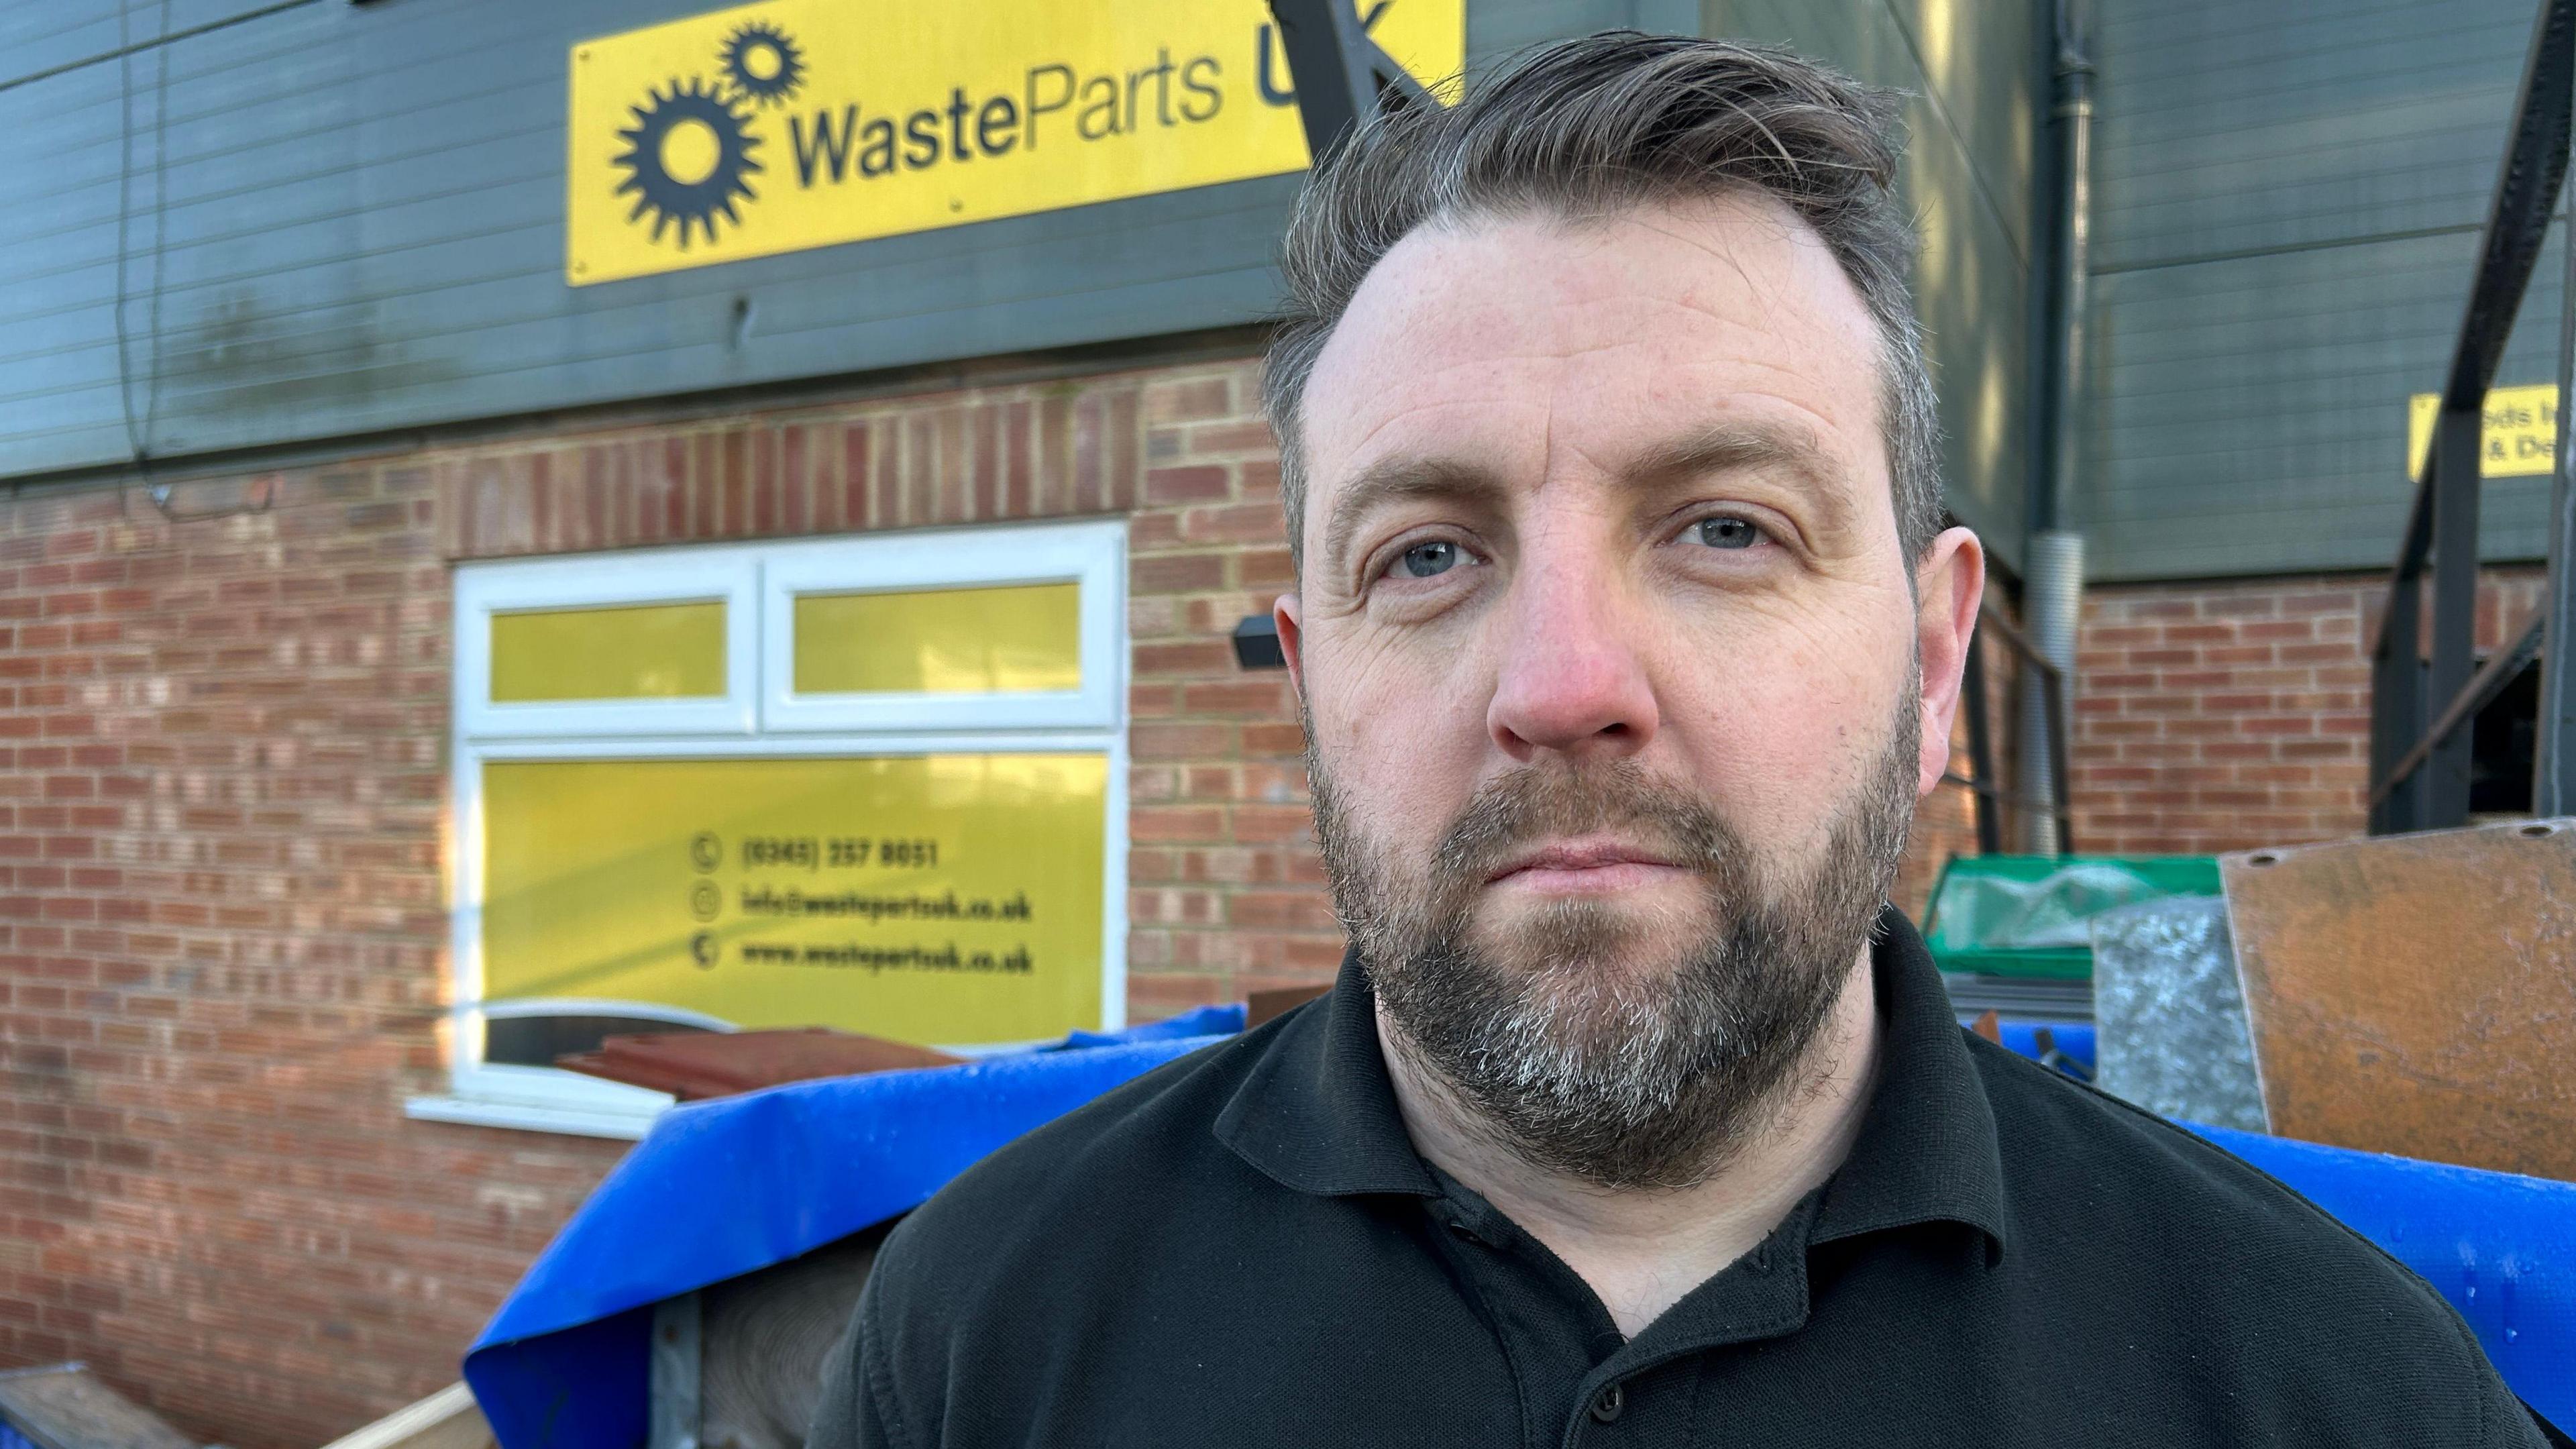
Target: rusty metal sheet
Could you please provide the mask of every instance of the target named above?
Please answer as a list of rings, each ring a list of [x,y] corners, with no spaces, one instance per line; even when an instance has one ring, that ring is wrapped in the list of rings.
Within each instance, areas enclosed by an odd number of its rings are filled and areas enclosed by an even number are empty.
[[[669,1033],[607,1036],[598,1052],[558,1056],[556,1065],[584,1073],[671,1093],[683,1100],[701,1100],[801,1080],[958,1063],[965,1058],[906,1043],[819,1027],[720,1033]]]
[[[1252,991],[1248,994],[1245,1029],[1250,1030],[1307,1002],[1329,993],[1332,988],[1330,983]]]
[[[2252,851],[2220,857],[2230,919],[2267,1114],[2278,1136],[2576,1181],[2576,819],[2555,819]]]

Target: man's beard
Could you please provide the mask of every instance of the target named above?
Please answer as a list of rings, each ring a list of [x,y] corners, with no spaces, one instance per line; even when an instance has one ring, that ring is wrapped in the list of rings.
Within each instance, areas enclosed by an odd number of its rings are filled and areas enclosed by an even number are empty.
[[[1518,768],[1486,785],[1447,831],[1427,868],[1408,869],[1360,832],[1309,737],[1308,760],[1319,839],[1337,907],[1398,1040],[1389,1045],[1435,1073],[1475,1129],[1527,1163],[1608,1189],[1679,1188],[1705,1180],[1762,1131],[1800,1086],[1800,1071],[1851,975],[1903,854],[1917,789],[1919,674],[1909,680],[1888,747],[1834,817],[1821,861],[1801,871],[1755,848],[1696,797],[1625,759],[1604,765]],[[1699,876],[1705,913],[1677,961],[1640,960],[1640,936],[1669,920],[1639,921],[1635,907],[1574,898],[1540,905],[1508,941],[1479,940],[1474,910],[1488,876],[1531,847],[1599,831],[1660,855]]]

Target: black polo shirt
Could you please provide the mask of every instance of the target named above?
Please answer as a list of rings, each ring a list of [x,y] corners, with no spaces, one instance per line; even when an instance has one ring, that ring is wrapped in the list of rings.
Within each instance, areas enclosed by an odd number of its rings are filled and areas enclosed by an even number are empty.
[[[892,1233],[833,1366],[810,1446],[1175,1446],[1851,1446],[2539,1445],[2542,1441],[2458,1317],[2426,1283],[2277,1182],[2206,1142],[1962,1032],[1916,931],[1891,909],[1873,958],[1883,1033],[1882,1070],[1849,1160],[1752,1251],[1626,1340],[1583,1280],[1500,1212],[1420,1159],[1402,1125],[1377,1040],[1365,976],[1347,962],[1331,995],[1242,1037],[1168,1064],[1012,1144],[965,1174]]]

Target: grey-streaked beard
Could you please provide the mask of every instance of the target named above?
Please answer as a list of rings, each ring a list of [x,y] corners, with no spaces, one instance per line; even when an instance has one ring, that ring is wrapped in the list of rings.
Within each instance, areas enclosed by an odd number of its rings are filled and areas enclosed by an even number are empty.
[[[1464,1110],[1465,1124],[1532,1165],[1610,1189],[1675,1188],[1702,1182],[1756,1136],[1799,1085],[1798,1074],[1869,937],[1902,855],[1915,799],[1920,674],[1908,683],[1889,748],[1835,814],[1821,863],[1795,874],[1753,847],[1695,796],[1626,760],[1580,768],[1527,766],[1491,781],[1459,815],[1426,868],[1405,869],[1358,829],[1311,740],[1307,754],[1319,837],[1337,907],[1404,1054],[1433,1073]],[[1581,900],[1551,903],[1508,942],[1480,937],[1473,911],[1489,875],[1531,844],[1605,831],[1694,867],[1705,886],[1696,942],[1668,965],[1642,960],[1634,911]]]

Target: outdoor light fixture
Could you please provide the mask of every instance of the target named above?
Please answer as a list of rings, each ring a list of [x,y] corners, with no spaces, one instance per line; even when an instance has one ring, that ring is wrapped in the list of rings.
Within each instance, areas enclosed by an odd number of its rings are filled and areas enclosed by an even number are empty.
[[[1232,634],[1234,649],[1241,668],[1248,669],[1285,668],[1284,652],[1272,617],[1265,614],[1247,616],[1239,622]]]

